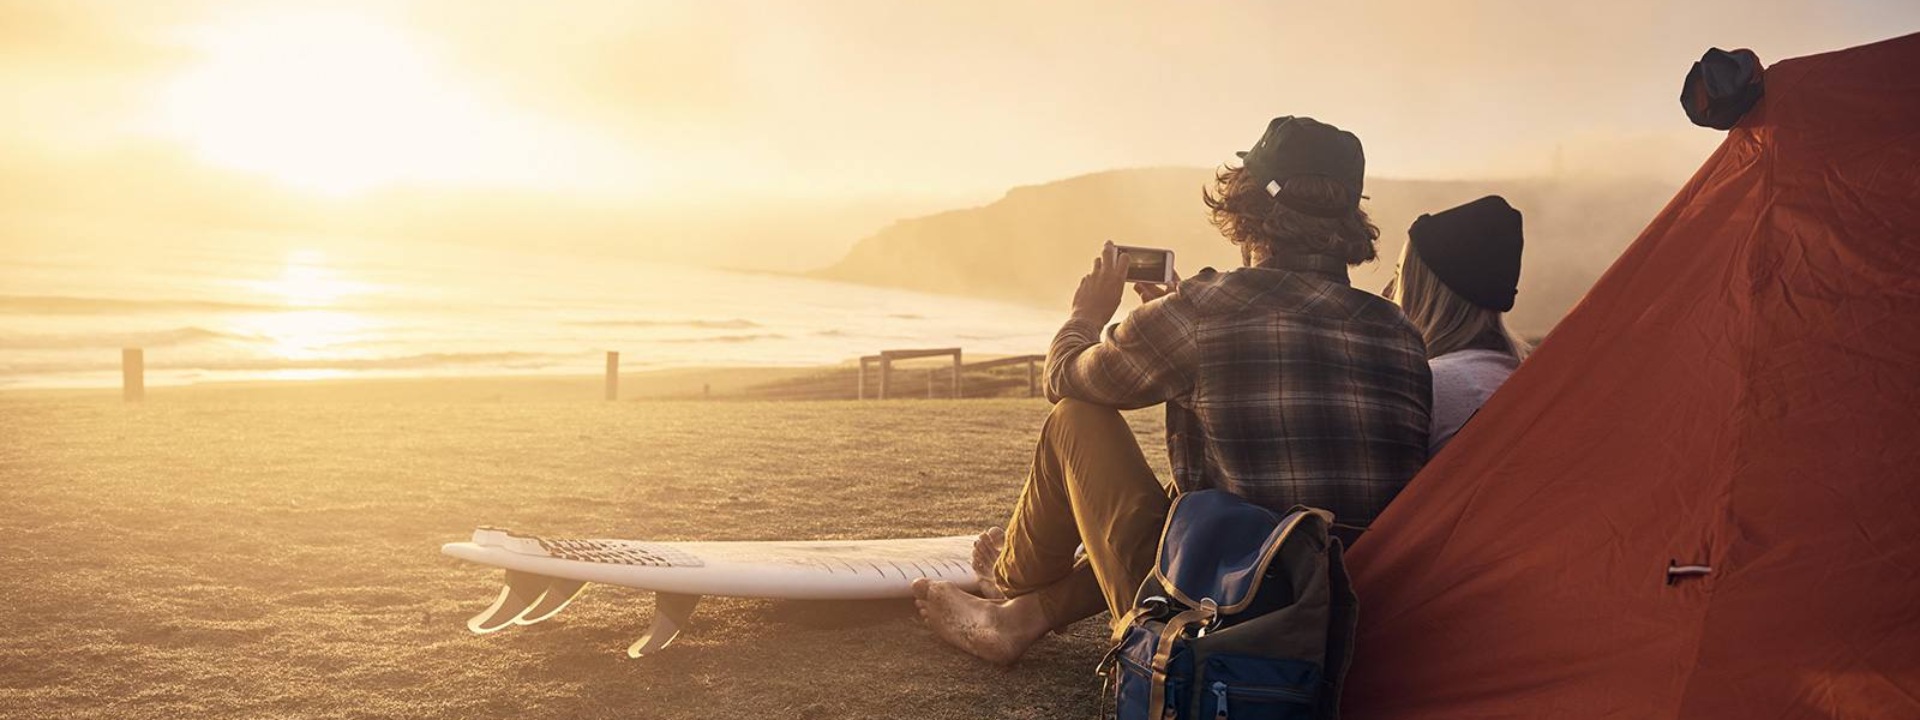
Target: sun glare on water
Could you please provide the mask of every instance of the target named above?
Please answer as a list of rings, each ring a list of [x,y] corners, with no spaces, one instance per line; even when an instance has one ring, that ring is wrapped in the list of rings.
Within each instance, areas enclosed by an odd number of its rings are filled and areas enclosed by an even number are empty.
[[[280,275],[271,279],[244,283],[269,301],[285,305],[287,310],[250,314],[237,319],[234,328],[237,332],[269,341],[271,353],[280,358],[296,360],[338,357],[341,346],[352,341],[368,325],[360,315],[335,307],[345,298],[370,292],[368,285],[343,278],[326,264],[325,256],[317,251],[303,250],[290,253]]]
[[[345,296],[365,293],[369,289],[366,285],[340,277],[338,272],[327,266],[325,254],[312,250],[298,250],[289,253],[280,276],[267,280],[247,283],[252,289],[278,299],[288,305],[299,307],[323,307],[332,305]]]

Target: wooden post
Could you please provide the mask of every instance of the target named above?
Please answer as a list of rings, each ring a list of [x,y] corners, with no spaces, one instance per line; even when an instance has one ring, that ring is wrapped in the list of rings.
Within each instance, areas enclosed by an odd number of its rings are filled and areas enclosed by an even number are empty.
[[[861,357],[859,363],[859,367],[857,375],[856,400],[862,400],[866,399],[866,378],[868,363],[868,358]]]
[[[1038,397],[1038,379],[1035,359],[1030,356],[1027,361],[1027,372],[1029,384],[1029,398]]]
[[[962,396],[962,352],[957,348],[953,354],[953,361],[952,370],[953,374],[952,383],[952,397],[959,400]]]
[[[887,400],[890,381],[891,363],[891,358],[883,353],[879,360],[879,381],[877,395],[879,400]]]
[[[927,373],[927,399],[933,399],[934,395],[936,369],[929,369]]]
[[[143,350],[139,348],[124,348],[123,353],[123,402],[141,402],[144,398],[144,369]]]
[[[619,353],[615,351],[607,351],[606,356],[605,383],[605,401],[614,401],[618,400]]]

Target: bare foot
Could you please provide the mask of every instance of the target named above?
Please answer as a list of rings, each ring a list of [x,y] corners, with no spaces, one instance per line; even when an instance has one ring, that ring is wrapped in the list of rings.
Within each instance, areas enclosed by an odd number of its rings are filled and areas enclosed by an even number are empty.
[[[942,641],[994,664],[1006,665],[1015,662],[1030,646],[1047,632],[1047,621],[1034,595],[1007,601],[992,601],[969,594],[953,583],[919,578],[912,585],[921,616]]]
[[[973,546],[971,565],[978,582],[977,595],[990,600],[1005,600],[1006,596],[1003,590],[998,586],[994,567],[1003,547],[1005,538],[1005,529],[998,527],[994,527],[980,534]]]

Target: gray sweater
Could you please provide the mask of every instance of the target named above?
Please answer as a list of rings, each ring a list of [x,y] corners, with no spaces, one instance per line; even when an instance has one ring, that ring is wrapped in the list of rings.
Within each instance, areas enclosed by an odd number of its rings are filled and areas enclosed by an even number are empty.
[[[1438,453],[1519,365],[1519,361],[1507,353],[1492,350],[1471,349],[1452,352],[1430,360],[1433,396],[1429,450],[1430,457]]]

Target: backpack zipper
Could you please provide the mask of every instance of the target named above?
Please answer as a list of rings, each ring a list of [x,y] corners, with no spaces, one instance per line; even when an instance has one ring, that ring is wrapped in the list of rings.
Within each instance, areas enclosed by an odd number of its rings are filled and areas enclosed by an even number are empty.
[[[1259,700],[1277,700],[1309,705],[1314,702],[1310,693],[1292,688],[1274,687],[1241,686],[1231,687],[1220,681],[1216,681],[1210,686],[1216,700],[1215,720],[1227,720],[1229,713],[1229,697],[1236,696]]]

